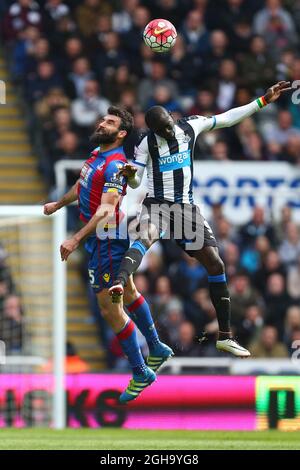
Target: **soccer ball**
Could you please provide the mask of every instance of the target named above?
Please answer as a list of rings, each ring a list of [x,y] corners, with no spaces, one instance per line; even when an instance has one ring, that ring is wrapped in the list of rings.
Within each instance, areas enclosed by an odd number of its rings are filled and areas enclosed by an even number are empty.
[[[172,23],[167,20],[163,19],[155,19],[148,23],[144,30],[143,34],[144,42],[155,52],[168,52],[174,45],[176,41],[177,33],[176,29]]]

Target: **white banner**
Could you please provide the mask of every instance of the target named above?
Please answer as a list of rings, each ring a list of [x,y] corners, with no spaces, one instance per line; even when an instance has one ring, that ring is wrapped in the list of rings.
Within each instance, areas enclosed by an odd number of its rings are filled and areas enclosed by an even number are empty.
[[[212,204],[222,203],[224,214],[229,221],[236,224],[244,224],[250,220],[253,210],[256,205],[264,207],[267,215],[271,215],[277,219],[280,215],[281,208],[286,205],[292,208],[294,220],[300,222],[300,168],[284,162],[194,162],[194,197],[195,203],[200,204],[204,216],[209,218]],[[142,186],[134,190],[128,189],[127,207],[129,215],[135,215],[141,202],[147,191],[147,180],[145,176]]]

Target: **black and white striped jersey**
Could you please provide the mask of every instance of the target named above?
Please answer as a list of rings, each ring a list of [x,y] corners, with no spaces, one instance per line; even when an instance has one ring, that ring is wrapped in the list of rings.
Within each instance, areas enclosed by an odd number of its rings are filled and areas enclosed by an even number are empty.
[[[129,186],[133,188],[137,187],[141,183],[143,174],[146,167],[148,178],[148,196],[154,198],[167,200],[172,202],[185,203],[193,203],[193,158],[195,142],[197,137],[200,133],[220,128],[229,127],[238,123],[247,117],[260,110],[262,106],[259,98],[246,105],[232,109],[212,117],[206,117],[197,115],[184,118],[176,122],[175,127],[175,138],[167,141],[151,131],[141,140],[140,144],[136,146],[135,151],[134,162],[138,168],[137,174],[134,179],[128,181]]]
[[[193,157],[195,141],[197,137],[201,132],[213,129],[215,122],[215,118],[208,118],[201,116],[192,116],[181,119],[175,123],[175,137],[171,140],[167,140],[150,131],[141,141],[135,149],[134,164],[140,167],[146,168],[148,179],[148,196],[163,200],[161,199],[179,203],[193,203]]]

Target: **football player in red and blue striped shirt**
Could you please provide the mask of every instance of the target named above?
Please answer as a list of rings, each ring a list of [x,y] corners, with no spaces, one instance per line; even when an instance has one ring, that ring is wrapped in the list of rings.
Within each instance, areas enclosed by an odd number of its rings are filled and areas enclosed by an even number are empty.
[[[106,116],[99,120],[94,133],[91,137],[91,141],[98,145],[82,168],[79,179],[70,191],[57,202],[47,203],[44,208],[44,213],[48,215],[78,199],[80,218],[85,224],[83,228],[60,246],[61,260],[66,261],[71,253],[77,248],[82,240],[88,238],[84,246],[90,255],[89,266],[89,273],[91,285],[97,296],[102,314],[119,339],[122,348],[130,363],[133,373],[133,378],[126,390],[120,395],[120,402],[125,403],[134,399],[148,386],[156,379],[155,367],[150,368],[146,365],[138,343],[135,322],[147,340],[150,352],[160,365],[174,352],[167,346],[160,342],[156,331],[148,304],[135,287],[132,278],[128,282],[124,294],[124,299],[130,318],[124,310],[123,305],[117,304],[112,304],[108,291],[115,279],[122,259],[129,246],[127,227],[122,230],[121,220],[123,215],[120,209],[122,199],[126,193],[126,179],[120,174],[120,170],[127,161],[122,146],[124,140],[133,127],[133,118],[127,111],[114,107],[110,107]]]

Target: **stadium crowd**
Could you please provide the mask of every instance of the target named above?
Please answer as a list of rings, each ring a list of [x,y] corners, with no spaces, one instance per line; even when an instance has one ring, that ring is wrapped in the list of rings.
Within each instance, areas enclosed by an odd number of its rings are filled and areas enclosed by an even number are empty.
[[[0,243],[0,339],[5,342],[6,353],[10,354],[19,353],[22,351],[24,331],[23,313],[22,309],[21,300],[19,296],[10,271],[8,260],[7,262],[8,255],[3,246]]]
[[[54,185],[54,163],[63,158],[83,160],[91,149],[88,138],[98,115],[103,114],[111,103],[124,106],[134,113],[136,129],[126,145],[127,156],[131,158],[134,143],[145,129],[144,112],[150,105],[161,104],[172,112],[175,118],[191,114],[212,115],[245,104],[264,93],[267,87],[279,80],[300,80],[300,1],[264,0],[47,0],[43,1],[21,0],[14,2],[6,0],[2,4],[2,36],[9,52],[11,73],[26,103],[30,134],[40,157],[40,169],[51,192]],[[232,320],[235,332],[241,341],[257,357],[282,357],[290,355],[292,342],[300,337],[300,243],[299,232],[288,207],[284,208],[280,225],[271,222],[262,208],[255,208],[251,222],[241,228],[230,225],[223,215],[221,207],[215,207],[211,221],[227,270],[232,295]],[[212,339],[217,329],[214,311],[208,296],[206,273],[200,266],[177,250],[173,243],[156,244],[135,278],[138,288],[150,302],[162,336],[180,356],[216,355],[211,340],[201,345],[194,341],[194,336],[205,329]],[[289,94],[236,126],[203,135],[197,140],[197,160],[226,161],[286,161],[294,165],[300,165],[300,106],[292,103]],[[179,34],[174,47],[168,55],[155,54],[142,42],[142,32],[148,21],[155,17],[167,18],[174,23]],[[117,343],[106,338],[113,363],[119,368],[123,363]],[[70,184],[76,176],[70,175]]]

